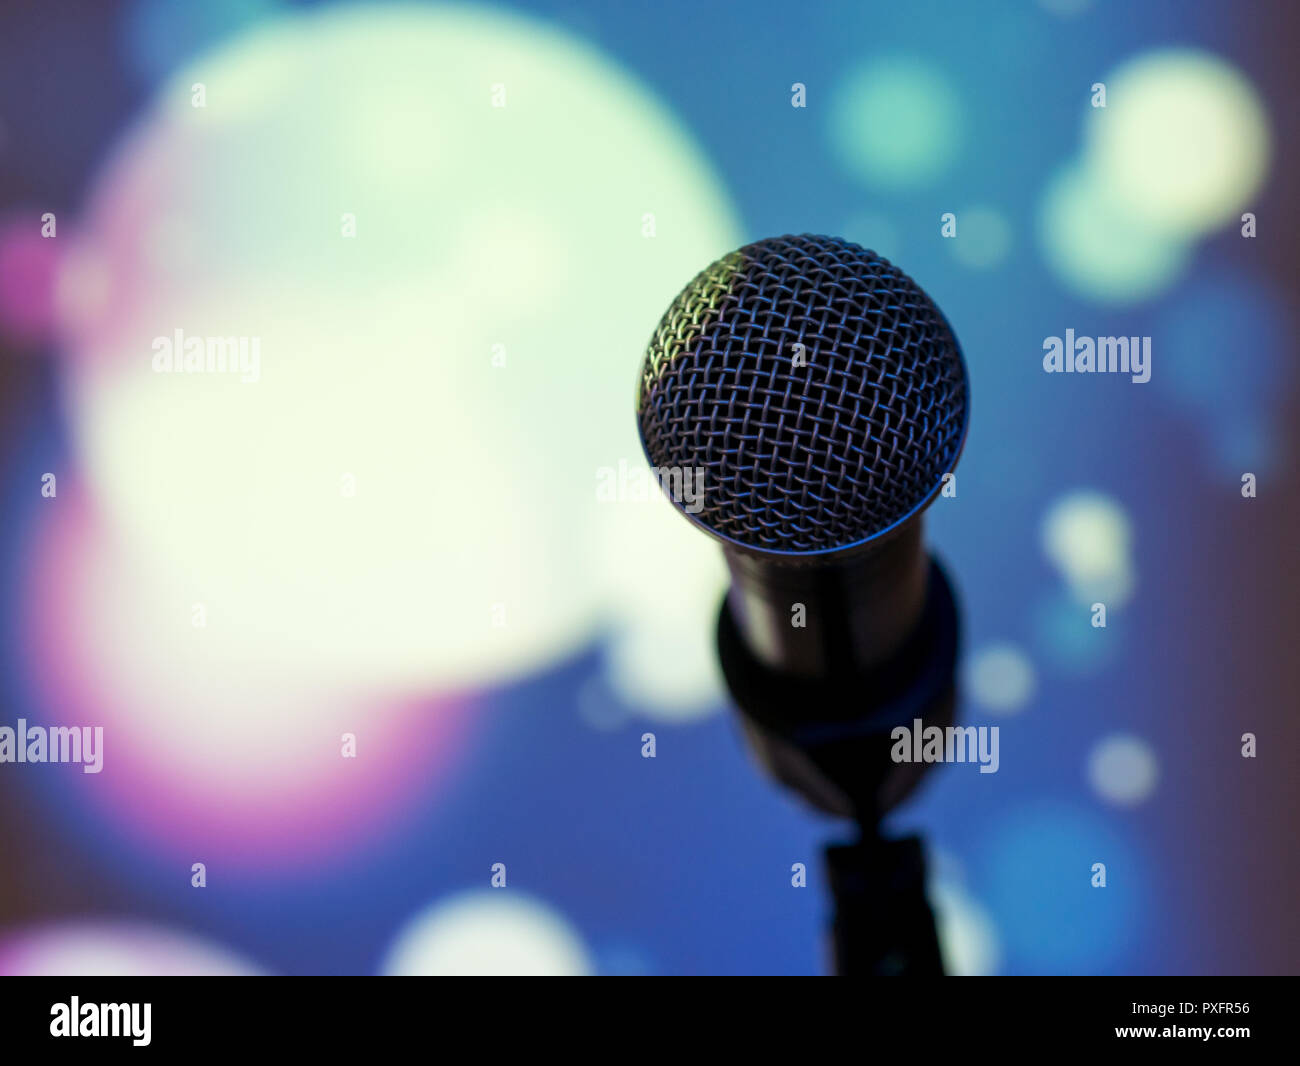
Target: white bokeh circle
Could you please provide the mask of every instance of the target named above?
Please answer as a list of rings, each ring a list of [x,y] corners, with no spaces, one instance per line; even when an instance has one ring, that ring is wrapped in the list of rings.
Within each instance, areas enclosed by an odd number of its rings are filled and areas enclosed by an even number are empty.
[[[666,576],[642,552],[721,577],[715,549],[679,519],[623,523],[596,499],[596,469],[609,462],[641,462],[630,396],[640,356],[660,313],[699,268],[741,243],[733,209],[708,161],[650,92],[588,45],[524,16],[465,8],[352,5],[276,16],[177,72],[98,180],[60,289],[71,423],[94,503],[107,521],[184,601],[203,598],[225,620],[229,666],[269,661],[327,682],[456,689],[522,677],[576,652],[612,619],[628,660],[644,660],[637,634],[669,632],[696,607],[696,592],[668,595]],[[223,375],[154,373],[151,343],[178,330],[189,336],[256,337],[262,354],[256,382]],[[635,690],[698,708],[713,699],[684,681],[668,691]],[[192,107],[193,84],[206,86],[206,107]],[[623,566],[592,564],[621,548]],[[698,662],[681,674],[712,683]]]
[[[395,976],[580,976],[592,974],[595,968],[588,950],[576,930],[553,908],[512,888],[468,892],[433,905],[412,919],[397,935],[384,961],[382,973]]]

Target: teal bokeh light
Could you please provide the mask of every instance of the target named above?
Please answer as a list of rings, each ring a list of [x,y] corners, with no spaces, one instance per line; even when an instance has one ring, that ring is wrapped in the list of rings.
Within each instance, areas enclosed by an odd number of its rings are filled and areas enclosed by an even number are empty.
[[[830,132],[831,146],[845,170],[868,185],[897,190],[936,179],[953,163],[961,143],[961,104],[956,90],[945,77],[924,61],[902,56],[874,58],[851,72],[836,89],[831,105]]]

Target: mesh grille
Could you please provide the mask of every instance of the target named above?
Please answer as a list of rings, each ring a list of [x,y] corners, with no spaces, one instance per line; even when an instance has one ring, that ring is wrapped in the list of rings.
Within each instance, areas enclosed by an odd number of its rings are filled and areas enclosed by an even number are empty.
[[[800,553],[830,550],[856,544],[886,529],[927,500],[956,461],[966,427],[967,381],[959,347],[943,315],[909,277],[878,255],[838,238],[804,235],[768,239],[747,246],[715,262],[688,285],[664,315],[648,347],[638,389],[638,420],[645,451],[654,468],[703,472],[703,506],[694,517],[712,532],[751,549]]]

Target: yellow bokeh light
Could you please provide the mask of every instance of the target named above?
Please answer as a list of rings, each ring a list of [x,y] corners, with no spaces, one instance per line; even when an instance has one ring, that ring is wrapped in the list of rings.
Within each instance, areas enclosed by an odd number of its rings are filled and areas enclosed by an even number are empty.
[[[1201,234],[1228,222],[1248,207],[1266,178],[1271,150],[1269,124],[1260,97],[1248,79],[1222,58],[1193,49],[1168,49],[1140,55],[1106,77],[1107,107],[1090,109],[1087,127],[1087,151],[1092,165],[1119,208],[1143,223],[1184,238]]]

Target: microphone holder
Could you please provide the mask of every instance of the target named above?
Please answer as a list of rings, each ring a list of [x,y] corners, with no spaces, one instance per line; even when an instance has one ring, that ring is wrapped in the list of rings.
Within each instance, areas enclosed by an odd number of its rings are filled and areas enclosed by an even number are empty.
[[[946,727],[954,722],[955,674],[959,643],[959,615],[952,587],[940,566],[930,558],[924,606],[914,630],[889,658],[867,670],[839,667],[820,677],[778,671],[764,664],[748,647],[726,601],[719,614],[717,641],[720,664],[749,745],[769,774],[826,813],[855,820],[860,838],[826,848],[826,864],[835,905],[832,933],[837,974],[942,976],[943,968],[932,911],[925,896],[925,865],[920,838],[885,839],[880,832],[880,820],[915,788],[930,764],[893,762],[891,730],[898,726]]]

